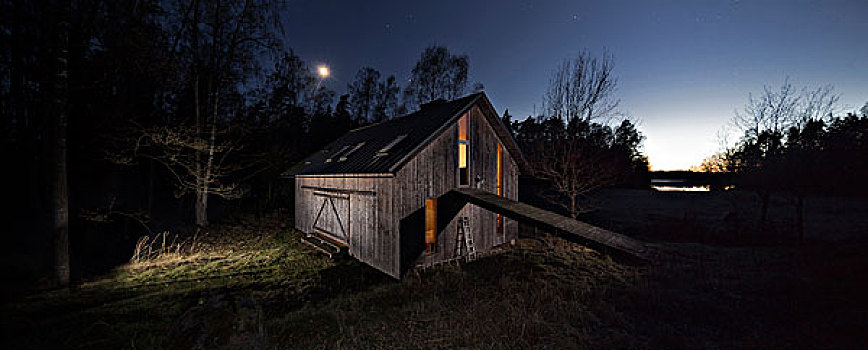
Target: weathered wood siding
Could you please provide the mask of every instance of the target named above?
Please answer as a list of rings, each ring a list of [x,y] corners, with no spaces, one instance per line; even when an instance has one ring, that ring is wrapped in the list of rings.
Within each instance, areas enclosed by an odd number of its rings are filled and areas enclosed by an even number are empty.
[[[399,242],[401,253],[397,258],[403,272],[414,264],[424,250],[424,207],[426,199],[439,197],[457,185],[457,124],[453,124],[405,164],[397,173],[393,182],[394,210],[393,226],[399,229],[401,238]],[[438,236],[437,257],[450,256],[445,254],[452,246],[446,237],[454,237],[456,232],[455,219],[447,223],[440,220],[443,216],[438,214]],[[447,209],[438,203],[439,212]]]
[[[458,126],[454,122],[446,131],[437,137],[412,158],[393,177],[351,176],[305,176],[296,178],[296,228],[307,233],[314,232],[314,222],[323,203],[323,196],[329,193],[347,197],[347,242],[350,255],[396,278],[409,268],[418,263],[429,263],[454,258],[459,216],[469,216],[477,251],[484,251],[494,246],[508,242],[517,236],[518,224],[513,220],[505,219],[505,235],[497,234],[496,214],[470,204],[462,208],[451,208],[443,203],[438,203],[438,231],[436,253],[424,255],[424,207],[426,199],[439,197],[458,186],[457,155]],[[491,125],[478,107],[474,107],[469,111],[470,123],[470,167],[471,185],[496,194],[497,183],[496,164],[498,139]],[[504,196],[517,201],[518,195],[518,173],[516,163],[505,146],[503,152],[504,182]],[[322,223],[331,227],[336,227],[337,223]],[[483,180],[477,184],[477,177]]]
[[[314,231],[314,223],[321,208],[325,195],[333,194],[339,202],[345,195],[348,217],[342,220],[347,232],[346,241],[350,255],[392,276],[399,277],[399,268],[394,257],[398,255],[397,244],[398,238],[392,226],[392,214],[391,177],[361,176],[328,177],[296,177],[296,203],[295,207],[296,229],[309,234]],[[337,222],[321,222],[316,226],[337,227]],[[332,209],[327,206],[326,210]]]
[[[458,128],[456,123],[429,144],[397,173],[394,181],[395,209],[394,227],[399,228],[401,236],[401,269],[406,269],[417,263],[425,264],[453,258],[456,244],[458,217],[469,216],[477,251],[484,251],[494,246],[508,242],[517,236],[518,225],[514,220],[505,219],[504,235],[497,234],[496,214],[472,205],[468,205],[455,214],[442,204],[438,204],[438,232],[436,253],[424,255],[424,205],[426,199],[438,197],[458,186],[457,155]],[[470,163],[471,185],[496,194],[497,183],[496,163],[498,139],[492,127],[479,108],[474,107],[469,111],[470,121]],[[504,182],[504,196],[517,200],[517,165],[505,146],[503,152]],[[447,223],[444,217],[452,218]],[[483,181],[477,184],[477,177]]]

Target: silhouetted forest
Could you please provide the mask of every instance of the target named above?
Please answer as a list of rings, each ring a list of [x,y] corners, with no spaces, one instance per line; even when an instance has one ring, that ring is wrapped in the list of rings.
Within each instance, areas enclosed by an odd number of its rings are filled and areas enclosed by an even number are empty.
[[[414,111],[427,102],[438,99],[452,99],[483,89],[482,83],[469,83],[469,58],[440,46],[427,47],[419,56],[404,87],[394,75],[386,76],[373,67],[360,67],[341,95],[327,88],[326,78],[283,42],[281,14],[286,9],[284,1],[130,1],[47,0],[31,2],[3,1],[0,70],[0,101],[3,158],[7,160],[9,219],[7,223],[8,251],[2,263],[8,281],[45,286],[60,285],[127,260],[137,238],[144,234],[187,227],[206,228],[211,221],[239,211],[262,213],[291,205],[290,187],[280,175],[303,158],[349,130]],[[591,115],[575,118],[553,114],[546,118],[529,118],[520,124],[504,118],[529,154],[544,154],[544,147],[566,140],[580,140],[585,156],[598,152],[602,162],[618,155],[617,166],[627,169],[644,160],[636,151],[641,138],[631,123],[626,121],[615,129],[591,121]],[[617,183],[633,183],[631,178],[618,178]]]
[[[470,57],[435,45],[421,51],[406,80],[379,72],[375,67],[359,67],[343,93],[329,90],[326,78],[284,43],[281,16],[287,8],[280,0],[230,1],[118,1],[62,0],[16,1],[0,1],[0,95],[2,155],[6,162],[7,244],[2,262],[7,280],[44,286],[59,285],[124,261],[139,235],[182,227],[205,228],[214,220],[238,212],[262,213],[292,206],[289,188],[280,175],[303,158],[349,130],[412,112],[428,101],[458,97],[483,89],[482,83],[470,81]],[[581,206],[590,191],[604,186],[648,187],[648,159],[641,151],[644,138],[630,118],[619,113],[613,56],[596,57],[584,51],[555,68],[543,97],[543,113],[518,121],[504,111],[503,120],[529,160],[535,176],[550,186],[541,195],[576,217],[588,209]],[[706,161],[705,170],[739,172],[742,188],[805,193],[868,193],[868,140],[868,105],[859,114],[832,115],[837,99],[829,88],[798,92],[787,84],[779,91],[766,90],[760,98],[750,101],[736,123],[744,135],[738,143]]]
[[[744,189],[791,192],[799,195],[812,194],[863,195],[868,193],[868,102],[859,111],[842,113],[839,98],[831,85],[810,89],[806,87],[798,89],[786,80],[778,89],[767,87],[756,96],[751,95],[743,110],[737,112],[730,125],[740,136],[737,141],[720,152],[704,160],[700,170],[715,172],[733,172],[738,174],[738,187]]]
[[[327,88],[324,77],[283,43],[281,13],[286,10],[284,1],[57,1],[2,1],[0,8],[3,18],[0,34],[0,102],[3,158],[7,160],[9,219],[6,226],[9,254],[4,254],[5,280],[31,281],[37,275],[43,286],[68,282],[71,263],[73,278],[125,261],[138,235],[185,226],[207,227],[211,221],[236,211],[263,212],[292,204],[279,175],[304,157],[349,130],[415,110],[421,103],[440,98],[452,98],[472,92],[468,85],[469,59],[434,45],[422,52],[406,87],[371,67],[360,67],[342,96]]]

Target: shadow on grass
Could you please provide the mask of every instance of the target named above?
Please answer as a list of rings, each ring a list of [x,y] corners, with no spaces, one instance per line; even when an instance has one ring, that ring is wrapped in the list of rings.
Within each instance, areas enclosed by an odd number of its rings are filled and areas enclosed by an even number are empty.
[[[45,292],[3,307],[0,325],[8,335],[0,348],[119,349],[196,348],[279,348],[625,348],[863,348],[868,342],[862,331],[868,324],[865,313],[868,288],[862,278],[868,271],[863,247],[717,247],[699,244],[656,244],[660,259],[649,266],[628,266],[562,239],[520,239],[514,249],[462,265],[444,265],[397,281],[353,259],[332,262],[301,246],[296,233],[249,229],[206,258],[134,269],[82,285],[80,289]]]

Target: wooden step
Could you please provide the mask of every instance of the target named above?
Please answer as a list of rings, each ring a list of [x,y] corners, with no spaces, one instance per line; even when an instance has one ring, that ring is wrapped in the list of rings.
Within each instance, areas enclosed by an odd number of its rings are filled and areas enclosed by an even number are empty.
[[[340,257],[346,254],[347,250],[346,244],[340,245],[332,239],[316,234],[305,234],[300,239],[301,242],[322,253],[333,259]]]
[[[336,247],[336,248],[341,249],[347,248],[349,246],[343,241],[342,241],[328,233],[323,232],[315,229],[312,233],[308,234],[309,236],[313,236],[317,239],[323,242]]]

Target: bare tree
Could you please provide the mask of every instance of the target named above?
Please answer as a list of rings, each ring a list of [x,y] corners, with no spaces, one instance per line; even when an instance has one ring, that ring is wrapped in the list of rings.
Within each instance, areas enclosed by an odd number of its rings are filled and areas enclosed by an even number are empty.
[[[777,91],[773,90],[768,86],[764,86],[763,93],[757,98],[751,92],[747,103],[742,111],[736,111],[735,116],[732,122],[737,129],[742,131],[746,137],[757,138],[762,131],[770,131],[774,133],[781,133],[784,129],[788,122],[795,114],[800,101],[797,91],[787,79]]]
[[[182,0],[169,2],[168,16],[164,21],[168,31],[172,33],[170,55],[175,58],[166,69],[174,69],[174,77],[168,83],[173,107],[165,125],[137,128],[131,147],[132,153],[116,158],[123,163],[138,156],[152,159],[168,169],[178,189],[176,195],[195,194],[195,223],[200,226],[208,226],[208,199],[212,195],[235,199],[241,194],[237,184],[231,181],[231,175],[245,165],[231,157],[238,148],[238,130],[232,130],[233,121],[244,102],[240,88],[248,78],[257,72],[259,59],[264,54],[279,47],[275,32],[280,30],[279,12],[284,7],[281,0],[212,1]]]
[[[740,140],[734,146],[725,148],[720,154],[725,155],[723,169],[742,173],[741,183],[746,187],[752,187],[758,190],[761,202],[760,213],[760,226],[765,227],[770,225],[767,219],[771,191],[784,189],[789,186],[796,195],[799,220],[799,225],[802,225],[801,218],[804,190],[801,186],[786,185],[799,176],[801,166],[793,167],[792,156],[794,148],[789,146],[803,147],[805,142],[812,142],[813,137],[806,137],[822,129],[823,121],[832,121],[834,113],[839,112],[838,97],[831,85],[822,86],[812,90],[805,87],[798,89],[793,86],[787,78],[777,90],[765,86],[758,98],[751,93],[743,111],[736,111],[730,127],[742,133]],[[800,164],[807,164],[811,160],[803,156],[798,159]],[[787,173],[787,180],[781,177],[782,173]],[[786,172],[781,169],[789,168]]]
[[[589,148],[580,141],[573,139],[547,145],[544,149],[534,150],[534,154],[538,155],[533,162],[536,177],[549,181],[555,188],[558,194],[554,195],[543,193],[544,197],[553,203],[559,204],[568,211],[571,217],[576,218],[581,214],[593,208],[583,204],[589,191],[602,187],[611,185],[617,178],[617,174],[614,168],[604,154],[595,149]],[[566,196],[566,203],[562,198]]]
[[[551,203],[562,207],[574,218],[583,213],[594,209],[589,192],[595,189],[614,185],[635,183],[635,175],[639,175],[642,166],[647,172],[647,158],[639,151],[643,137],[629,120],[625,120],[614,130],[609,126],[594,122],[577,120],[569,127],[560,119],[553,117],[535,119],[529,118],[522,122],[514,124],[516,137],[521,146],[525,150],[535,177],[546,181],[553,187],[541,191],[540,195]]]
[[[839,104],[840,96],[834,93],[834,87],[831,85],[825,85],[809,91],[807,88],[803,88],[803,94],[802,103],[797,114],[792,122],[798,127],[803,127],[807,122],[820,120],[831,121],[833,115],[840,112],[840,108]]]
[[[647,168],[647,160],[639,150],[643,138],[630,121],[624,120],[616,129],[592,120],[612,116],[620,101],[614,96],[618,81],[613,75],[614,62],[611,56],[595,57],[583,50],[576,58],[564,61],[554,72],[543,98],[544,110],[548,115],[537,122],[530,120],[516,124],[521,141],[528,150],[529,157],[536,177],[546,180],[554,187],[555,193],[543,191],[543,196],[553,203],[563,206],[573,218],[591,209],[586,203],[588,192],[600,187],[610,186],[626,179],[642,164]]]
[[[589,120],[610,116],[618,106],[619,101],[614,95],[617,85],[617,79],[611,74],[614,67],[614,61],[611,56],[605,55],[601,58],[594,57],[587,51],[581,51],[576,58],[566,60],[556,69],[550,80],[548,88],[543,98],[544,109],[548,116],[559,118],[570,124],[574,119]]]
[[[745,138],[756,139],[764,131],[776,134],[781,134],[788,128],[793,126],[800,127],[809,121],[827,119],[839,110],[839,96],[834,93],[834,87],[830,85],[822,86],[812,90],[805,87],[798,89],[791,84],[788,77],[781,86],[776,90],[768,86],[763,86],[763,91],[758,97],[750,94],[747,102],[742,111],[736,111],[731,123],[734,128],[742,133]]]

